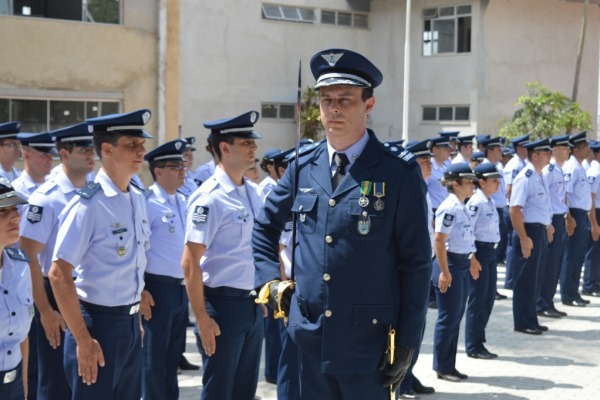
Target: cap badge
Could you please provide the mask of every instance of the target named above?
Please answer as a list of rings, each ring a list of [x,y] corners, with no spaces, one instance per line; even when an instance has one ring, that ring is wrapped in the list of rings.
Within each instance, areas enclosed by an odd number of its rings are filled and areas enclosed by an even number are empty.
[[[252,112],[250,116],[250,121],[253,125],[256,122],[257,118],[257,114],[256,112]]]
[[[21,124],[22,126],[21,122],[18,122],[16,126],[17,129],[21,129]]]
[[[145,124],[149,121],[150,117],[151,116],[149,112],[145,112],[145,114],[144,112],[142,116],[143,120],[144,125]]]
[[[92,125],[88,125],[88,131],[89,133],[93,133],[93,127]]]
[[[323,55],[322,56],[329,65],[330,67],[334,67],[335,65],[344,54],[345,53],[339,53],[335,54],[333,53],[329,53],[331,54]]]
[[[181,142],[176,142],[175,144],[175,148],[178,150],[181,148],[182,144]]]

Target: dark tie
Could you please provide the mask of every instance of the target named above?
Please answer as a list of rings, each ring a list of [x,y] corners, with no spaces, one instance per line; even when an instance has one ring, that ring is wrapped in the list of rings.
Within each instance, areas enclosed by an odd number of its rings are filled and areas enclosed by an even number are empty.
[[[337,166],[336,170],[332,178],[332,186],[333,190],[335,190],[344,177],[346,172],[346,167],[349,163],[348,157],[343,153],[339,153],[335,152],[333,158],[334,161]]]

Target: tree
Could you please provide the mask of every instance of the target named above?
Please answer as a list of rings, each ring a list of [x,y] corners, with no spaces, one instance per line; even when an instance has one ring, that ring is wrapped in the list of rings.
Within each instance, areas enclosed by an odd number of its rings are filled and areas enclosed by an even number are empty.
[[[317,91],[310,87],[306,87],[302,93],[301,100],[301,112],[300,117],[302,137],[310,139],[314,141],[318,141],[322,128],[320,117],[320,113],[318,95]]]
[[[536,139],[553,136],[564,132],[569,133],[573,130],[586,130],[592,128],[592,119],[589,113],[581,109],[580,105],[559,92],[554,92],[537,82],[527,83],[527,93],[519,97],[515,105],[522,107],[514,113],[512,120],[501,128],[499,134],[509,139],[529,133],[533,134],[531,139]]]

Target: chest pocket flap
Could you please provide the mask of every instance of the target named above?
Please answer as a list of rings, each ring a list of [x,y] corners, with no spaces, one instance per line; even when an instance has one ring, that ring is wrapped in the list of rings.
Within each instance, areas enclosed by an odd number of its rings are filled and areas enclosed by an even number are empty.
[[[298,195],[295,199],[292,207],[292,211],[299,214],[298,219],[298,227],[301,232],[310,233],[314,233],[316,229],[317,213],[317,209],[316,205],[317,201],[317,194],[305,194],[303,195]]]

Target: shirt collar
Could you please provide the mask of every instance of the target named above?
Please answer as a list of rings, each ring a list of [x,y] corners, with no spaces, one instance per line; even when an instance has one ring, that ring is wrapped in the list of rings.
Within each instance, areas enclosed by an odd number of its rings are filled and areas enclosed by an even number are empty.
[[[54,178],[54,181],[61,191],[65,194],[82,189],[73,185],[73,184],[67,176],[62,167],[56,174]]]
[[[365,129],[362,137],[360,139],[343,151],[339,152],[346,154],[349,160],[349,164],[346,170],[347,170],[352,166],[355,161],[360,155],[366,146],[370,137]],[[331,167],[334,163],[333,159],[333,155],[337,152],[327,141],[327,148]]]
[[[107,197],[112,197],[117,195],[122,192],[118,189],[114,183],[106,173],[102,167],[97,174],[95,180],[95,182],[99,183],[102,187],[103,191]]]
[[[221,167],[217,166],[213,175],[216,180],[226,193],[230,193],[236,190],[237,185],[232,181],[225,171]]]

